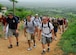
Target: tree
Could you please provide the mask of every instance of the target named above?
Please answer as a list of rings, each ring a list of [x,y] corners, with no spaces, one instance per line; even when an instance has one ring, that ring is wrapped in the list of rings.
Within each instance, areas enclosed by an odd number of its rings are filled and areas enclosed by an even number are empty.
[[[13,4],[13,14],[15,14],[15,3],[19,3],[18,2],[17,0],[10,0]]]
[[[0,4],[0,10],[1,12],[1,7],[4,5]]]

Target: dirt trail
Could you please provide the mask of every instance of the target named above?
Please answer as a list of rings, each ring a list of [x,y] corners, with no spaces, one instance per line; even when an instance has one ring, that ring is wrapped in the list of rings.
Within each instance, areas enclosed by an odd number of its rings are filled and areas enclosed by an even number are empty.
[[[13,43],[13,47],[14,48],[10,49],[7,48],[9,44],[8,40],[4,40],[3,38],[0,38],[0,55],[41,55],[42,50],[41,43],[41,42],[37,40],[37,37],[36,39],[37,47],[32,49],[32,51],[27,51],[28,46],[26,37],[24,37],[23,32],[23,31],[20,32],[19,41],[19,47],[17,47],[15,41],[15,37],[12,38]],[[50,49],[51,47],[51,51],[50,52],[45,54],[46,55],[62,55],[61,51],[57,48],[57,44],[59,41],[61,37],[61,33],[60,35],[58,30],[58,40],[57,41],[53,41],[51,44]]]

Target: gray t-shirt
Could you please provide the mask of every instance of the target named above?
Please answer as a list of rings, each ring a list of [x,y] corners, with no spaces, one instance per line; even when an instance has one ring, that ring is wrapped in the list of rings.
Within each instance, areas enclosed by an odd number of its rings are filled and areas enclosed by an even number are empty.
[[[26,32],[31,33],[29,34],[33,34],[35,30],[35,27],[37,27],[37,25],[35,21],[31,20],[29,23],[27,20],[27,26],[26,24],[26,20],[24,23],[24,27],[26,28]]]
[[[50,34],[51,30],[53,30],[54,27],[53,26],[50,22],[49,24],[50,28],[48,26],[48,22],[47,24],[43,24],[43,28],[41,23],[40,27],[39,25],[39,29],[43,32],[41,32],[42,36],[48,37],[52,37],[52,36],[51,32]]]
[[[34,20],[36,23],[38,27],[41,23],[41,19],[39,18],[35,18]]]

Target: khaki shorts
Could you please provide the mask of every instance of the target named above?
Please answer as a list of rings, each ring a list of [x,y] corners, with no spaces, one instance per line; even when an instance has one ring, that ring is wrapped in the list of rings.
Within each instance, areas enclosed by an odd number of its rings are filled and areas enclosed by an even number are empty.
[[[35,36],[32,35],[34,34],[26,33],[27,40],[35,40]]]

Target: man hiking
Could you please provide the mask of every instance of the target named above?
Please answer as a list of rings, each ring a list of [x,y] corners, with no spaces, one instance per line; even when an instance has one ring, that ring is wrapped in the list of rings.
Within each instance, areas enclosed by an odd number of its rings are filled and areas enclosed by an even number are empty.
[[[37,31],[37,26],[36,22],[32,20],[31,15],[28,15],[26,20],[24,24],[24,33],[27,38],[29,47],[27,50],[29,51],[32,50],[31,44],[31,40],[33,40],[34,44],[33,45],[34,49],[36,46],[35,37],[36,29]]]
[[[48,49],[47,47],[47,52],[51,51],[50,50],[50,43],[52,40],[54,36],[54,32],[53,28],[54,28],[52,24],[51,23],[47,21],[47,17],[45,16],[43,16],[42,19],[42,23],[39,27],[39,35],[38,33],[39,36],[38,37],[39,41],[41,36],[41,41],[43,50],[41,54],[45,54],[46,52],[45,46],[47,43]]]
[[[6,18],[6,23],[5,28],[6,30],[6,26],[9,25],[8,30],[8,37],[10,45],[8,48],[12,48],[13,47],[12,42],[12,36],[13,34],[16,38],[16,46],[19,46],[18,37],[19,36],[18,29],[18,23],[19,23],[17,18],[15,17],[14,16],[12,13],[9,13],[7,20]]]
[[[54,33],[55,37],[54,35],[55,40],[57,40],[57,33],[59,24],[57,20],[58,19],[54,19],[53,25],[54,27]]]

